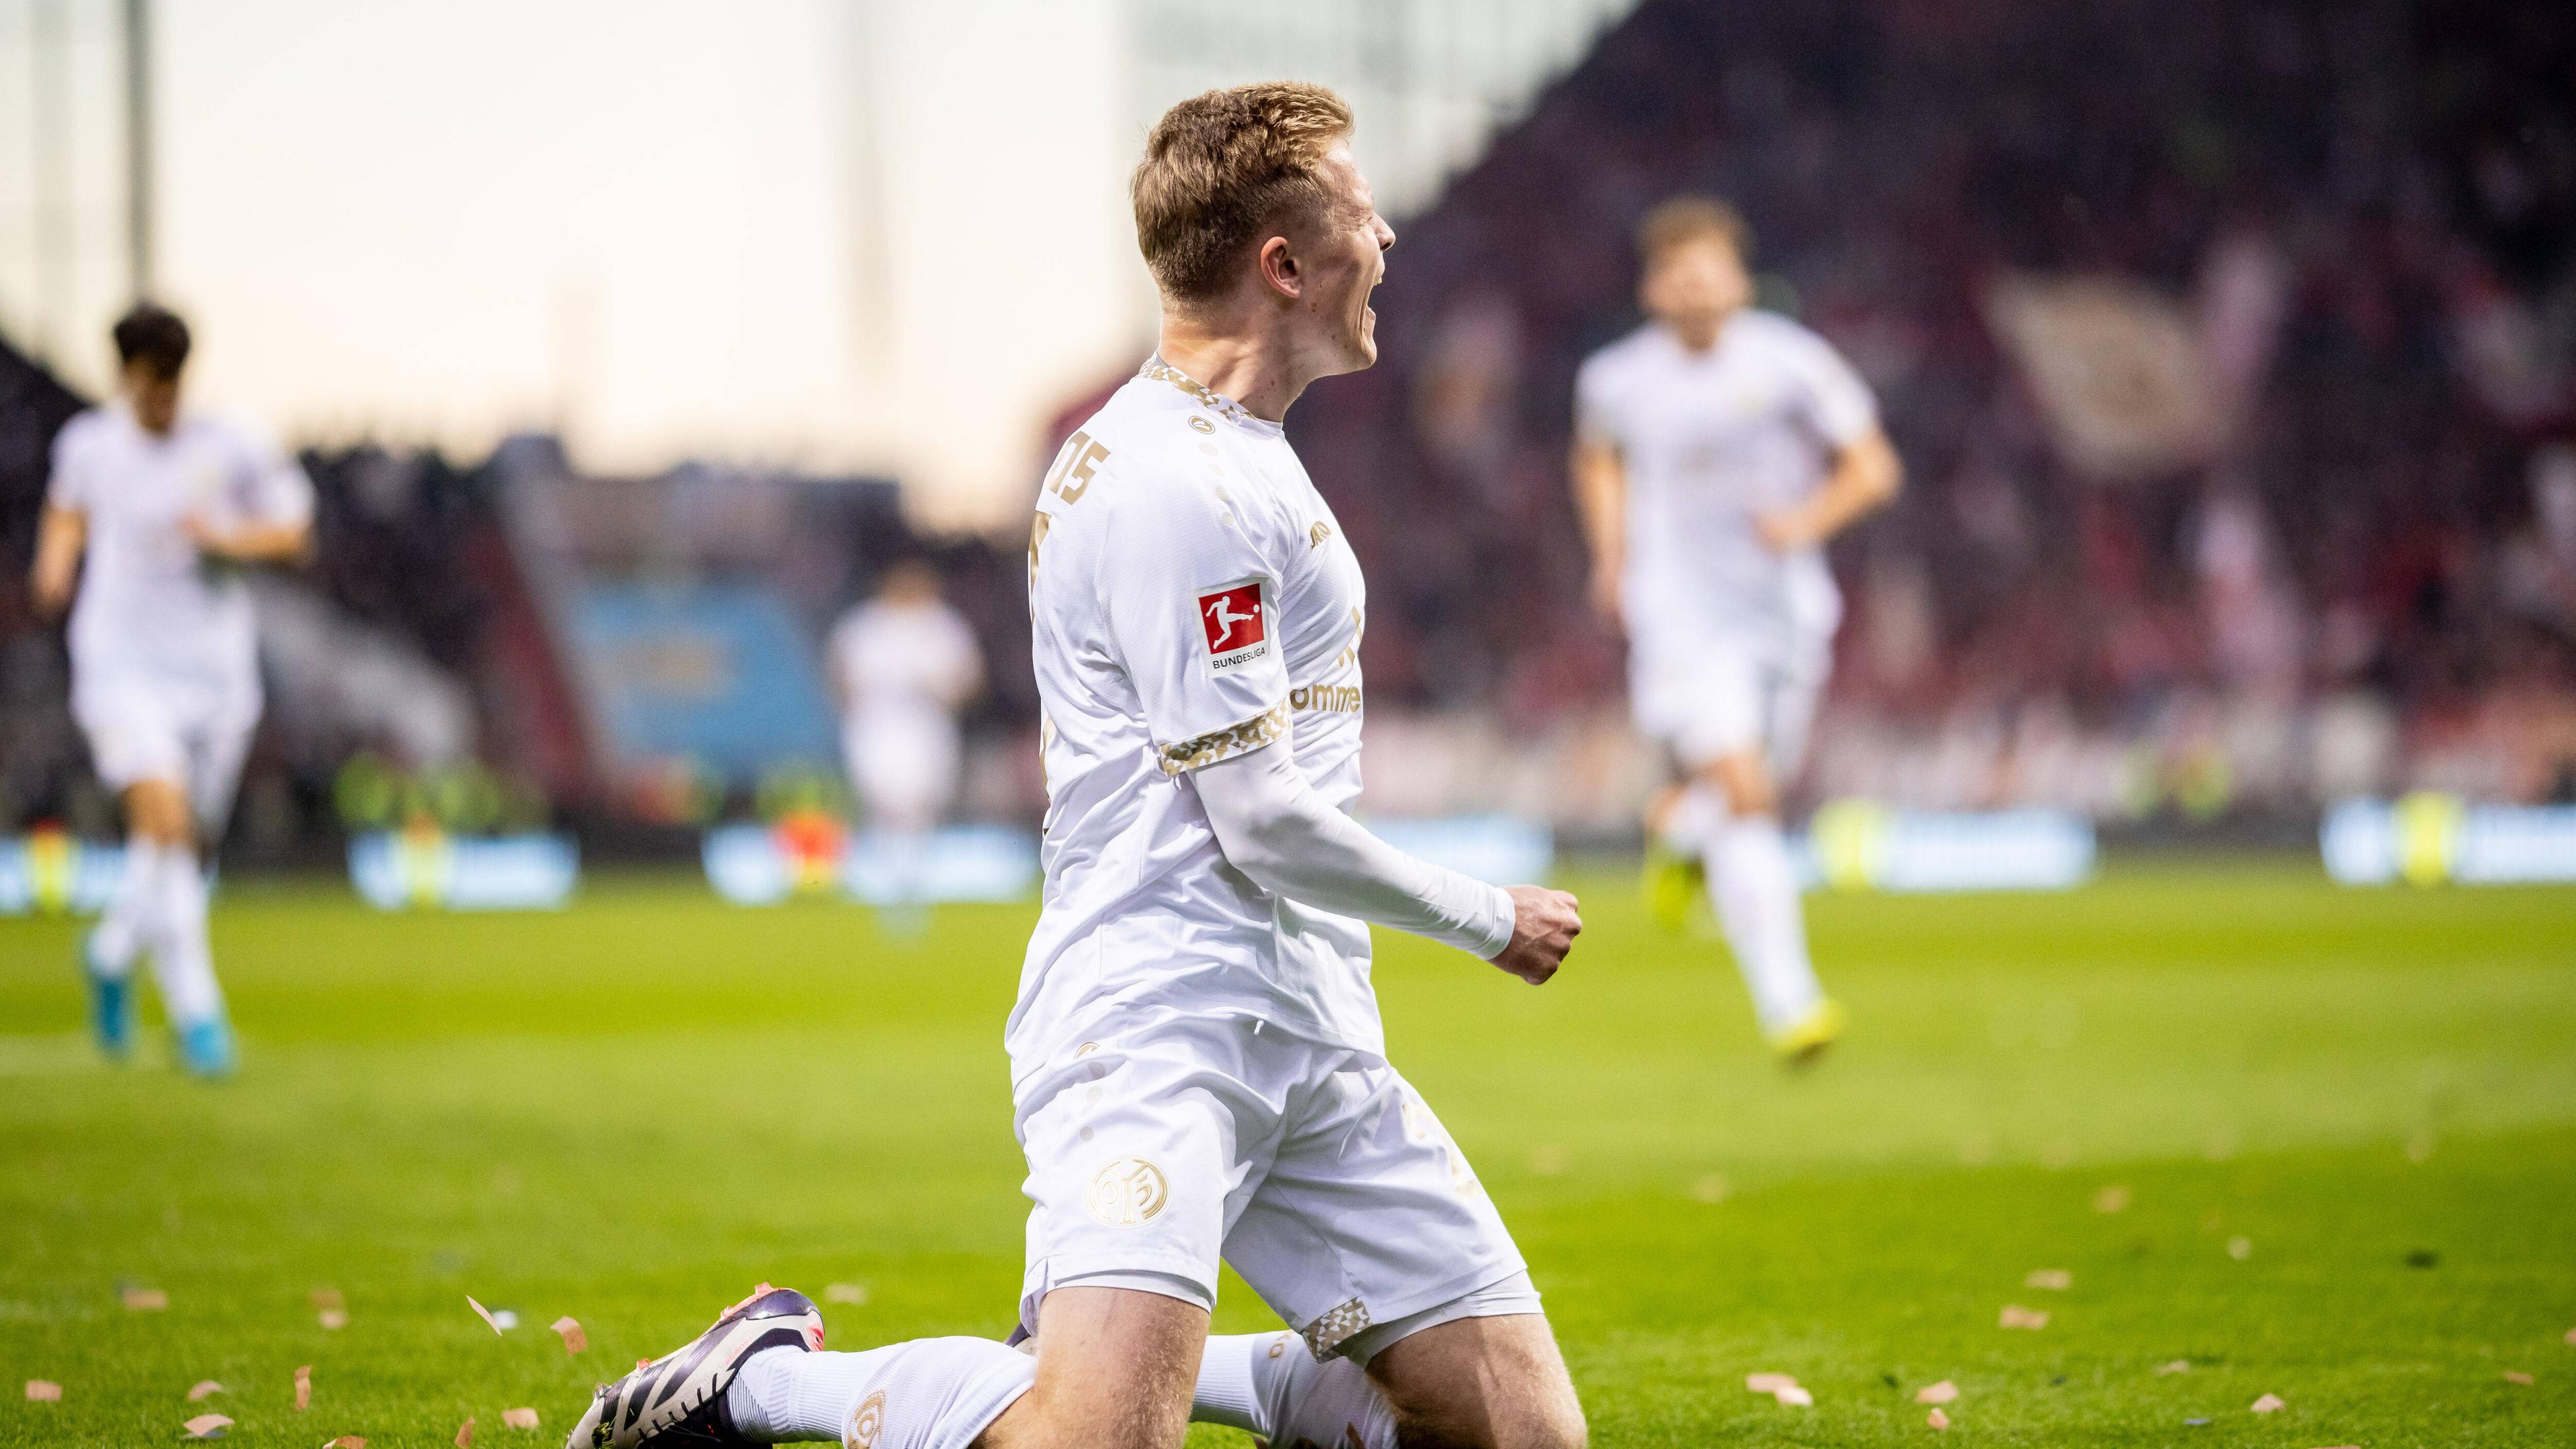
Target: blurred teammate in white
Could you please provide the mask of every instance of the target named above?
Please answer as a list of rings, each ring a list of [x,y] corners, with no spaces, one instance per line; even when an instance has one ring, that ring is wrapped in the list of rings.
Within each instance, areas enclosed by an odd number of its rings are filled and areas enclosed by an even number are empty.
[[[1160,352],[1064,445],[1042,485],[1028,563],[1048,794],[1044,902],[1006,1037],[1032,1202],[1021,1313],[1034,1361],[988,1340],[927,1340],[848,1355],[815,1352],[820,1316],[795,1293],[757,1294],[688,1349],[603,1389],[575,1439],[624,1445],[692,1432],[721,1440],[831,1438],[873,1449],[1176,1447],[1193,1412],[1285,1445],[1373,1449],[1404,1443],[1568,1449],[1585,1437],[1579,1406],[1521,1257],[1457,1145],[1387,1059],[1369,975],[1371,921],[1459,946],[1534,984],[1553,975],[1580,925],[1571,896],[1533,886],[1495,888],[1394,851],[1344,813],[1358,796],[1365,592],[1357,561],[1282,433],[1281,416],[1309,382],[1374,362],[1372,292],[1393,239],[1349,153],[1350,111],[1320,87],[1276,83],[1210,93],[1179,104],[1156,125],[1132,187],[1141,247],[1165,301]],[[1221,1258],[1241,1274],[1294,1331],[1210,1339]]]
[[[1790,318],[1750,307],[1749,231],[1729,207],[1687,196],[1656,207],[1638,231],[1644,327],[1588,358],[1577,376],[1573,479],[1593,558],[1593,606],[1628,634],[1633,712],[1641,728],[1667,750],[1685,774],[1649,822],[1664,864],[1654,887],[1659,913],[1677,921],[1704,876],[1711,901],[1772,1046],[1791,1063],[1811,1060],[1842,1033],[1843,1010],[1821,991],[1808,955],[1799,890],[1778,822],[1778,791],[1799,769],[1827,677],[1841,605],[1821,544],[1897,495],[1902,475],[1864,380],[1822,339]]]
[[[956,714],[983,686],[983,660],[970,626],[941,597],[938,575],[924,560],[906,560],[891,566],[876,596],[851,610],[833,630],[828,649],[830,671],[843,712],[843,751],[848,772],[864,806],[868,827],[891,835],[908,857],[917,852],[920,839],[935,827],[957,791],[960,749]]]
[[[180,409],[181,383],[191,338],[181,318],[145,303],[115,324],[122,396],[73,418],[57,437],[31,587],[38,607],[49,615],[71,605],[72,706],[101,778],[120,794],[128,829],[126,866],[115,897],[82,948],[97,1041],[113,1057],[128,1052],[132,1027],[128,983],[136,956],[148,952],[187,1069],[206,1076],[231,1071],[235,1048],[211,957],[200,846],[219,841],[261,706],[254,618],[241,566],[297,560],[308,547],[313,493],[303,472],[265,440],[240,427]]]

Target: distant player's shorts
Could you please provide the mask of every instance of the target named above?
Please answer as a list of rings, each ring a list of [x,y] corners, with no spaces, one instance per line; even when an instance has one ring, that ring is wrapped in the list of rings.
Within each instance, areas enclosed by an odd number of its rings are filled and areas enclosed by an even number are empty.
[[[72,712],[88,741],[96,771],[118,793],[147,780],[163,780],[181,785],[200,828],[219,829],[228,815],[261,710],[257,687],[217,688],[186,680],[161,681],[140,673],[116,674],[82,670],[75,664]]]
[[[1634,637],[1630,657],[1632,705],[1639,730],[1668,747],[1683,766],[1694,770],[1731,755],[1759,750],[1775,776],[1786,781],[1801,768],[1830,670],[1830,637],[1764,639],[1720,629],[1674,637],[1675,632]]]
[[[1420,1096],[1388,1063],[1372,1054],[1309,1043],[1243,1019],[1167,1018],[1069,1049],[1018,1086],[1015,1127],[1028,1157],[1029,1221],[1021,1323],[1032,1334],[1046,1293],[1064,1286],[1139,1287],[1213,1307],[1221,1258],[1322,1358],[1348,1354],[1363,1361],[1400,1337],[1449,1318],[1539,1311],[1520,1253],[1464,1156]]]

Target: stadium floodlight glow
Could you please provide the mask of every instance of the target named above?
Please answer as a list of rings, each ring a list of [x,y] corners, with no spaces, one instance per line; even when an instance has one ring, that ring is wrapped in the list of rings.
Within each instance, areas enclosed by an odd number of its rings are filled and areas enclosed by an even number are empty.
[[[2576,881],[2576,806],[2472,805],[2456,795],[2429,791],[2412,793],[2393,802],[2364,798],[2345,800],[2328,812],[2320,826],[2320,850],[2328,875],[2346,885],[2567,883]]]

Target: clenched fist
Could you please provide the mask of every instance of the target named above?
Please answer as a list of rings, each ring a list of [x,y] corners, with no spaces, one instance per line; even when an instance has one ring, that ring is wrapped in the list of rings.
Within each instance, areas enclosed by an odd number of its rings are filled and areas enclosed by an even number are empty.
[[[1534,885],[1522,885],[1507,888],[1515,906],[1516,918],[1511,942],[1491,963],[1532,985],[1544,984],[1555,974],[1582,928],[1577,899],[1568,893]]]

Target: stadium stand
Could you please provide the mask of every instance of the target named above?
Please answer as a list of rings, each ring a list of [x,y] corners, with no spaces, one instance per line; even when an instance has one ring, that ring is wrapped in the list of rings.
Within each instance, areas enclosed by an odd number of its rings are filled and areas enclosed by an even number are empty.
[[[1423,216],[1410,220],[1379,299],[1381,366],[1319,387],[1290,426],[1372,570],[1371,692],[1382,704],[1451,711],[1492,699],[1524,734],[1578,728],[1618,692],[1617,646],[1576,607],[1583,559],[1562,479],[1572,374],[1584,353],[1633,325],[1628,227],[1657,198],[1698,189],[1733,198],[1759,231],[1766,298],[1826,332],[1870,374],[1914,479],[1908,498],[1836,550],[1853,611],[1815,787],[1942,804],[2038,798],[2112,816],[2308,806],[2340,792],[2430,783],[2513,799],[2576,793],[2576,385],[2576,44],[2546,4],[2312,6],[2113,3],[1739,7],[1651,0]],[[2109,484],[2071,467],[1994,321],[1997,286],[2019,276],[2121,277],[2171,301],[2203,355],[2224,425],[2200,454]]]

